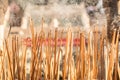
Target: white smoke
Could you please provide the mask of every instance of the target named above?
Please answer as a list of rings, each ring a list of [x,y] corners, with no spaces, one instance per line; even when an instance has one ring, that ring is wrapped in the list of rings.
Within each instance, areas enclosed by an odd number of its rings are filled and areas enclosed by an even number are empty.
[[[10,7],[8,7],[4,17],[4,21],[2,22],[5,22],[1,25],[0,26],[0,49],[3,50],[3,46],[4,38],[4,31],[6,27],[9,27],[9,23],[7,22],[9,22],[10,14]]]
[[[84,5],[84,3],[78,4],[80,5],[76,4],[69,5],[63,4],[59,4],[56,2],[53,4],[48,4],[46,7],[45,5],[43,6],[44,5],[40,6],[34,5],[29,3],[26,8],[25,10],[25,14],[23,20],[23,25],[22,25],[24,29],[24,26],[27,26],[28,22],[26,22],[30,20],[28,20],[29,18],[27,17],[37,18],[35,19],[39,21],[41,17],[42,18],[43,16],[43,18],[47,18],[53,20],[53,18],[56,18],[58,21],[59,23],[59,19],[71,19],[71,20],[75,18],[75,16],[77,16],[81,17],[81,21],[80,22],[82,21],[82,26],[89,27],[89,17],[87,13],[86,9]]]
[[[98,8],[103,15],[105,12],[103,6],[103,0],[99,0],[99,1],[96,6],[97,10]]]
[[[0,50],[3,50],[3,46],[4,38],[4,26],[2,25],[0,25]]]

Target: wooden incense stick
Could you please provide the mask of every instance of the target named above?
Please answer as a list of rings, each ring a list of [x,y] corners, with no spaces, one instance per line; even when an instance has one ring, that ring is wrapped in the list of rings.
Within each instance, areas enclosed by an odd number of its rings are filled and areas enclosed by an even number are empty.
[[[112,80],[112,76],[114,65],[114,50],[115,52],[114,48],[114,44],[115,40],[116,30],[114,30],[112,41],[111,48],[111,50],[109,54],[109,61],[108,72],[108,76],[107,80]]]
[[[114,80],[117,80],[118,66],[118,50],[119,46],[118,48],[119,44],[119,30],[117,33],[115,45],[116,50],[115,53],[116,51],[115,63],[115,71]]]
[[[8,49],[8,44],[6,39],[5,41],[6,47],[8,60],[8,65],[10,73],[10,80],[14,80],[13,74],[12,71],[11,62],[10,57],[10,53]]]
[[[94,47],[93,60],[93,66],[92,75],[92,79],[97,79],[98,70],[97,67],[97,60],[98,48],[98,44],[97,46],[98,41],[98,37],[97,30],[98,32],[97,28],[97,26],[94,31],[94,45],[93,43]]]

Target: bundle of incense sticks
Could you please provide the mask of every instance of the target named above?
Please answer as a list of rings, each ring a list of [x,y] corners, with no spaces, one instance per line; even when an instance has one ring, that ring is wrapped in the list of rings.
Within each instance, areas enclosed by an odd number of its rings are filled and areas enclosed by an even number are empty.
[[[119,79],[120,77],[120,71],[118,58],[119,50],[119,34],[120,33],[115,30],[113,34],[113,38],[112,43],[108,43],[104,30],[104,28],[100,34],[97,27],[93,30],[90,31],[86,38],[86,33],[82,32],[79,29],[75,34],[71,27],[66,30],[66,32],[62,31],[57,28],[55,30],[51,30],[46,33],[44,27],[44,19],[42,22],[42,26],[43,26],[40,30],[39,34],[35,32],[33,22],[31,18],[30,20],[30,24],[31,38],[26,38],[23,42],[23,38],[20,37],[15,35],[11,36],[5,40],[3,51],[1,52],[0,61],[0,69],[1,73],[0,76],[0,80],[16,80],[14,79],[21,80],[92,80],[96,79],[101,80],[117,80],[119,76]],[[30,69],[29,71],[27,68],[28,66]],[[118,77],[117,75],[118,73],[119,75]],[[29,44],[30,46],[27,45]],[[29,49],[29,54],[28,52]],[[29,58],[27,57],[30,56]],[[27,64],[29,63],[30,65]]]

